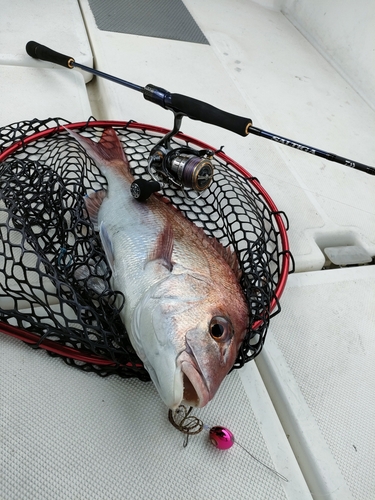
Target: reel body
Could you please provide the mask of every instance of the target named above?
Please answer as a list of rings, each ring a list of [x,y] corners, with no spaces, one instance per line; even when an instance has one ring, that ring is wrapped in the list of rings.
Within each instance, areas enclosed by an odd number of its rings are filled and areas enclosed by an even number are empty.
[[[213,156],[213,152],[208,150],[202,150],[198,151],[188,147],[184,147],[168,150],[162,146],[156,146],[150,154],[148,169],[150,174],[156,181],[165,180],[183,189],[188,188],[200,193],[208,188],[213,179],[214,169],[211,160]]]
[[[196,150],[187,145],[182,147],[171,147],[171,140],[180,130],[183,114],[179,113],[174,113],[174,128],[168,133],[152,148],[148,161],[148,172],[154,181],[142,181],[138,180],[134,181],[131,187],[131,192],[134,197],[140,201],[146,201],[151,194],[169,185],[181,189],[186,195],[190,191],[195,191],[198,197],[211,185],[214,175],[214,168],[211,160],[214,156],[214,151],[207,149]]]

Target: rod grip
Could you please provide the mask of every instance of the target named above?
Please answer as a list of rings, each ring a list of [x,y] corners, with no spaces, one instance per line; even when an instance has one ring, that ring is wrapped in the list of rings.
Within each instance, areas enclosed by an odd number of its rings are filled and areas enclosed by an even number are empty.
[[[37,42],[33,41],[29,41],[26,45],[26,51],[28,55],[34,58],[54,63],[69,68],[73,68],[74,58],[57,52]]]
[[[250,126],[251,128],[252,123],[251,119],[231,114],[204,102],[181,94],[170,94],[171,109],[178,110],[188,116],[189,118],[199,120],[203,122],[218,126],[243,136],[248,135]]]

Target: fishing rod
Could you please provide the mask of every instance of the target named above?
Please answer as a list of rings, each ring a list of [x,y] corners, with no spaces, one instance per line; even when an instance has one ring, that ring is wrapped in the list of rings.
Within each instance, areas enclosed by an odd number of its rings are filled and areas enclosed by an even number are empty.
[[[29,41],[26,46],[26,51],[30,57],[50,62],[72,69],[77,68],[103,78],[122,85],[142,93],[145,99],[157,104],[166,109],[173,111],[175,115],[175,124],[172,133],[168,134],[161,146],[168,150],[169,140],[179,129],[182,117],[184,116],[220,127],[242,136],[253,134],[293,148],[346,166],[375,176],[375,168],[311,146],[263,130],[254,126],[251,119],[226,112],[207,103],[181,94],[172,93],[160,87],[150,84],[143,87],[81,64],[76,62],[74,58],[57,52],[34,41]],[[201,173],[201,185],[194,186],[199,191],[205,189],[212,179],[212,172],[208,172],[206,166]]]

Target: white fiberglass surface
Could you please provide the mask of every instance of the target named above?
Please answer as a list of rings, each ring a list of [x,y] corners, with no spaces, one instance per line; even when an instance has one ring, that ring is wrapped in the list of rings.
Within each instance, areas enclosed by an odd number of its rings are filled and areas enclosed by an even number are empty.
[[[375,491],[375,484],[372,472],[375,456],[375,407],[373,393],[375,382],[374,358],[375,354],[374,326],[375,318],[375,266],[363,266],[359,268],[329,270],[312,273],[302,273],[291,276],[284,297],[282,314],[275,318],[269,332],[264,351],[257,360],[257,364],[269,390],[275,406],[314,494],[334,498],[347,498],[346,493],[357,499],[373,498]]]

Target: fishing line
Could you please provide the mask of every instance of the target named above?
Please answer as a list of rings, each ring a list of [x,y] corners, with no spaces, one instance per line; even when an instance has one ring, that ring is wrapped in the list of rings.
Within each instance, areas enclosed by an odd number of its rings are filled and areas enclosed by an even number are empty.
[[[258,458],[236,440],[235,439],[233,433],[227,428],[218,425],[211,427],[203,423],[203,421],[197,417],[191,414],[193,407],[186,408],[184,405],[180,405],[176,410],[169,410],[168,415],[169,422],[178,430],[186,435],[183,443],[183,447],[187,446],[189,436],[198,434],[204,429],[208,431],[210,442],[216,447],[221,450],[225,450],[230,448],[235,444],[241,448],[256,461],[283,480],[289,482],[287,478]]]

